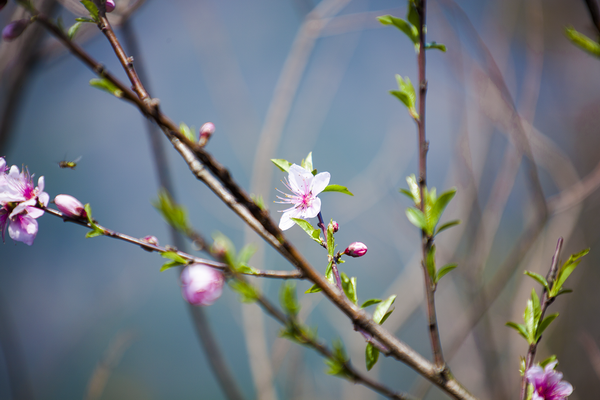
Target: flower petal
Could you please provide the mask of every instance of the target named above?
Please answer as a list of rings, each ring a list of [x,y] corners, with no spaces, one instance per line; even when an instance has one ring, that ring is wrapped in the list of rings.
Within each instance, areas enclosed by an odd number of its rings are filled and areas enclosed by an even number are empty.
[[[563,381],[556,385],[555,389],[554,387],[553,395],[558,397],[556,398],[559,399],[571,395],[573,391],[573,388],[571,384],[565,381]]]
[[[45,184],[44,176],[41,176],[38,180],[38,186],[39,192],[43,192]]]
[[[317,174],[313,179],[311,189],[313,196],[317,196],[318,194],[322,192],[329,183],[330,179],[330,173],[328,172],[324,172]]]
[[[289,170],[289,175],[288,179],[292,190],[297,194],[308,194],[310,190],[313,177],[312,173],[308,171],[300,166],[293,164]]]
[[[317,216],[321,209],[321,199],[314,197],[309,207],[305,209],[304,210],[301,214],[303,219],[304,218],[313,218]]]
[[[32,217],[32,218],[36,219],[44,215],[44,211],[36,207],[28,207],[26,208],[28,216]]]
[[[293,217],[297,217],[295,215],[291,215],[293,211],[289,211],[284,213],[283,212],[281,219],[280,218],[279,228],[283,231],[287,230],[295,225],[294,221],[289,218]]]
[[[13,240],[22,242],[30,246],[32,245],[38,231],[38,224],[36,220],[26,215],[18,215],[15,219],[11,219],[10,224],[8,229],[9,235]]]

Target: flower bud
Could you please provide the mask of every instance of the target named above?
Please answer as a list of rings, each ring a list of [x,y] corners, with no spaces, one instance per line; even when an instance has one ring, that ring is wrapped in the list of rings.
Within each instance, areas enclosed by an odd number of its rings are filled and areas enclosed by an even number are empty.
[[[201,146],[205,146],[208,141],[214,132],[216,128],[212,122],[206,122],[208,123],[203,124],[199,131],[199,139],[198,144]]]
[[[142,238],[141,241],[142,241],[149,244],[157,246],[159,245],[159,243],[158,239],[154,236],[149,235]]]
[[[12,22],[5,27],[2,32],[2,38],[6,41],[11,41],[15,39],[21,35],[30,22],[30,19],[23,19],[17,20]]]
[[[105,11],[108,13],[112,12],[115,8],[116,7],[115,2],[114,0],[106,0],[105,5]]]
[[[333,232],[335,233],[338,232],[339,228],[339,224],[335,221],[332,221],[331,223],[333,228]]]
[[[184,299],[193,305],[210,305],[216,301],[221,295],[225,279],[220,271],[202,264],[191,264],[184,269],[180,277],[182,285],[182,294]]]
[[[344,254],[345,254],[352,257],[360,257],[366,254],[367,252],[367,247],[364,243],[360,242],[354,242],[348,246],[344,252]]]
[[[55,196],[54,202],[60,211],[66,216],[73,218],[79,219],[83,219],[87,218],[87,214],[82,203],[78,200],[72,196],[63,194]]]

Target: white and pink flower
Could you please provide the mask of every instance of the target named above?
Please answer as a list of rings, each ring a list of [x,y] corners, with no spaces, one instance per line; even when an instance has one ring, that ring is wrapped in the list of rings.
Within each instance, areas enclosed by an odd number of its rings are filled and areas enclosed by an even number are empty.
[[[5,159],[0,157],[0,228],[3,240],[7,224],[9,235],[14,241],[20,241],[28,245],[32,244],[38,231],[38,225],[36,219],[43,215],[44,211],[40,208],[47,206],[49,199],[49,195],[44,191],[44,177],[38,178],[38,187],[34,187],[33,178],[27,170],[19,171],[18,167],[14,165],[7,171]]]
[[[328,186],[330,179],[330,174],[327,172],[320,173],[315,176],[309,171],[294,163],[289,169],[289,175],[287,181],[284,182],[285,186],[293,193],[289,194],[280,191],[285,197],[277,196],[281,200],[279,203],[292,205],[292,207],[281,211],[283,214],[280,220],[279,229],[286,230],[293,226],[294,222],[291,218],[303,219],[316,217],[321,209],[321,201],[317,196]]]
[[[182,294],[185,300],[194,305],[201,305],[205,306],[213,303],[221,296],[223,287],[225,280],[223,275],[220,271],[202,264],[191,264],[183,270],[180,277],[182,286]]]

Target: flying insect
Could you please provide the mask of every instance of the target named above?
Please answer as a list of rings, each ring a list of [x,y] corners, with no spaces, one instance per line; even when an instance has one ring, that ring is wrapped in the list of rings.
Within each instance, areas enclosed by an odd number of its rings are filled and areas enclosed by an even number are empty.
[[[74,170],[77,165],[77,164],[81,159],[82,158],[81,156],[76,159],[72,161],[63,160],[63,161],[58,162],[58,166],[61,168],[68,168]]]

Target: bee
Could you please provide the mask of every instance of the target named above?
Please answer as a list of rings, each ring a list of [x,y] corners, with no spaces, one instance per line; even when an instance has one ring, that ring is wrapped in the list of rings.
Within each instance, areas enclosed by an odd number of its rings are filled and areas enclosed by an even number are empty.
[[[77,164],[81,159],[82,158],[81,156],[76,159],[72,161],[63,160],[63,161],[58,162],[58,166],[61,168],[68,168],[74,170],[77,165]]]

